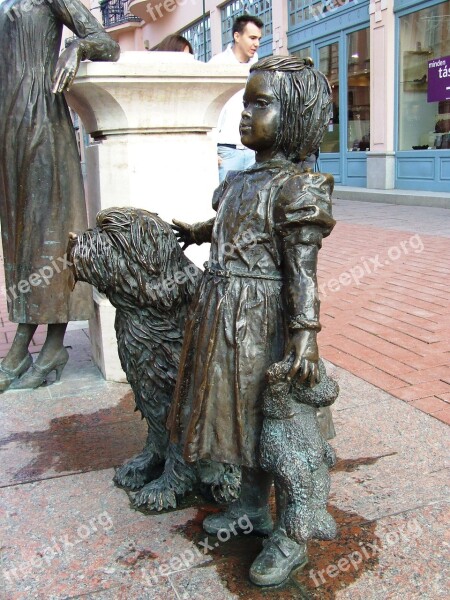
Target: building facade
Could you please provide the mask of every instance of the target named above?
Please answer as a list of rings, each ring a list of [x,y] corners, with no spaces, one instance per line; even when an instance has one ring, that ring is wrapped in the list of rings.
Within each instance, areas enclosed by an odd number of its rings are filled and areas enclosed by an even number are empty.
[[[321,148],[320,168],[333,174],[337,184],[352,187],[450,192],[450,0],[233,0],[220,3],[214,0],[101,0],[99,8],[105,28],[120,44],[123,50],[151,50],[168,34],[179,32],[193,44],[196,58],[205,61],[223,50],[232,40],[231,29],[234,17],[243,13],[258,15],[265,24],[259,53],[260,57],[275,54],[293,54],[300,57],[311,56],[316,66],[328,76],[333,92],[333,115]],[[435,80],[429,82],[430,72]]]

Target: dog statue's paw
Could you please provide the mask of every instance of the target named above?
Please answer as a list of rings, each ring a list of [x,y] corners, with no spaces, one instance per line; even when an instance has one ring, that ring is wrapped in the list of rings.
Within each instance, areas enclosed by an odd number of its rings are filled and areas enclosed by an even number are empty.
[[[239,466],[206,460],[200,460],[197,464],[197,468],[201,484],[201,492],[208,500],[212,500],[220,504],[228,504],[237,499],[240,495],[241,481],[241,469]]]
[[[137,507],[145,507],[149,510],[158,511],[177,508],[177,496],[176,491],[168,484],[167,479],[163,474],[160,478],[147,484],[138,492],[133,496],[133,504]]]
[[[155,456],[154,452],[144,449],[144,451],[117,469],[114,478],[114,483],[119,486],[133,490],[138,490],[142,488],[150,481],[155,478],[155,468],[164,462],[163,458]]]
[[[241,483],[241,471],[240,467],[232,465],[225,465],[224,473],[219,482],[211,486],[211,492],[213,497],[216,502],[221,503],[228,504],[240,497]]]
[[[134,495],[133,502],[136,507],[145,506],[150,510],[154,510],[159,511],[177,507],[177,498],[183,496],[192,490],[198,478],[196,467],[191,464],[187,464],[182,457],[181,446],[174,444],[170,444],[168,450],[163,474],[158,478],[146,485]]]

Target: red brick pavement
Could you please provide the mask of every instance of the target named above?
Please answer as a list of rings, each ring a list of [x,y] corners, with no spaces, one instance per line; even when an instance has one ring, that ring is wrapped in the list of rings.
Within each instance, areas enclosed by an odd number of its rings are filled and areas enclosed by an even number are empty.
[[[322,356],[337,365],[444,422],[450,423],[450,242],[448,238],[425,235],[358,224],[338,223],[331,236],[324,241],[319,261],[319,283],[323,329],[318,339]]]
[[[322,304],[321,313],[323,328],[319,340],[322,357],[444,422],[450,423],[450,242],[449,238],[418,234],[372,226],[339,222],[331,236],[324,241],[319,261],[319,285]],[[0,357],[6,355],[17,326],[7,321],[6,300],[3,294],[0,298]],[[39,352],[44,340],[45,326],[40,326],[34,338],[32,352]],[[3,269],[0,269],[0,285],[3,285]]]

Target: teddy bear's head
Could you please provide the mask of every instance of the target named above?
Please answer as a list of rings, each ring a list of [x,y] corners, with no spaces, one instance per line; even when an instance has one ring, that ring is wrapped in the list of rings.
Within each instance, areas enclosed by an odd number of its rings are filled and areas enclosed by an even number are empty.
[[[263,395],[263,412],[266,417],[284,419],[292,417],[296,412],[296,404],[305,404],[317,408],[332,405],[339,394],[339,387],[336,381],[328,376],[323,361],[319,359],[319,370],[320,382],[311,387],[308,382],[299,382],[295,378],[287,382],[287,375],[292,366],[293,357],[271,365],[266,373],[267,386]]]

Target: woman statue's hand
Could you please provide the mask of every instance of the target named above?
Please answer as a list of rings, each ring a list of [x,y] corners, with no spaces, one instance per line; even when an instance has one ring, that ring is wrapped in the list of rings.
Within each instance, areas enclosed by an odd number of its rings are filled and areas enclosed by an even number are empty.
[[[173,219],[172,222],[173,223],[172,228],[174,231],[179,243],[183,245],[181,250],[184,250],[190,245],[197,242],[194,237],[192,225],[188,224],[184,222]]]
[[[58,60],[53,78],[52,93],[61,93],[69,90],[77,72],[82,56],[82,50],[76,41],[62,52]]]
[[[294,354],[294,362],[287,377],[288,381],[298,375],[298,382],[308,382],[312,388],[320,380],[318,368],[319,355],[317,343],[317,332],[314,330],[303,329],[297,330],[292,333],[286,349],[285,360],[292,354]]]

